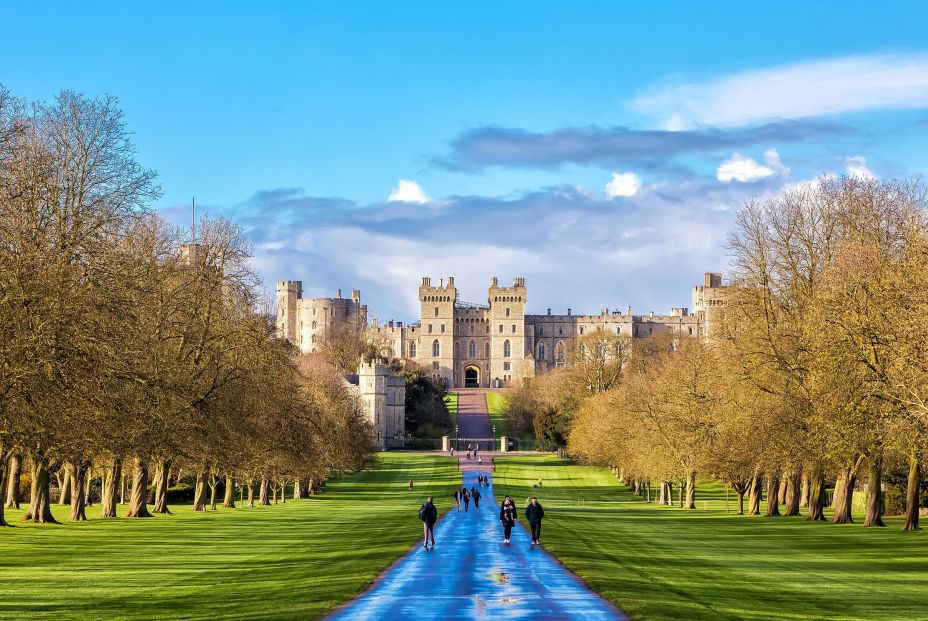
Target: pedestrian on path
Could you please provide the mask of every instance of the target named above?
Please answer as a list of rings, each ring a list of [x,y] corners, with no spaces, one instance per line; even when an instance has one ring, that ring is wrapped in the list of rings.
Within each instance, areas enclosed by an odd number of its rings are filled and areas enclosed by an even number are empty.
[[[473,499],[475,506],[475,510],[479,508],[479,501],[481,497],[480,493],[475,487],[471,487],[471,495]]]
[[[484,478],[484,485],[485,487],[489,487],[490,483],[489,482],[489,475],[485,475]]]
[[[456,490],[454,493],[454,499],[456,504],[457,512],[461,512],[461,494],[460,490]]]
[[[510,496],[506,496],[501,506],[500,513],[500,521],[503,525],[504,529],[504,544],[510,544],[511,532],[517,520],[517,514],[516,507]]]
[[[541,522],[544,515],[543,508],[535,496],[531,496],[529,504],[525,511],[525,516],[529,523],[531,531],[532,545],[536,545],[540,543]]]
[[[433,503],[433,497],[429,496],[426,502],[420,507],[419,514],[420,519],[423,523],[424,531],[424,547],[428,549],[430,540],[433,550],[435,546],[434,533],[434,526],[437,520],[438,513],[436,508]]]
[[[462,489],[462,496],[466,513],[469,509],[470,498],[471,500],[470,495],[466,487]]]

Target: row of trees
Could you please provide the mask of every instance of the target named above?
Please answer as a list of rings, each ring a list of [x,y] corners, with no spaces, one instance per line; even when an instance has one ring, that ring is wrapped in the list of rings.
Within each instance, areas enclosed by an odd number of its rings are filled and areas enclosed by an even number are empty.
[[[567,425],[569,451],[585,461],[613,466],[641,493],[649,495],[654,481],[660,502],[669,502],[675,484],[683,507],[695,508],[696,477],[714,477],[737,492],[740,512],[757,513],[799,515],[804,508],[809,520],[823,520],[830,488],[833,523],[850,522],[854,491],[866,482],[865,526],[883,526],[887,474],[903,479],[906,530],[918,528],[928,424],[928,228],[924,188],[919,183],[843,178],[827,179],[742,208],[729,242],[732,269],[719,304],[707,307],[704,339],[674,339],[665,335],[629,343],[627,362],[622,349],[602,361],[613,360],[616,380],[609,385],[577,380],[585,374],[568,368],[561,372],[569,389],[555,390],[562,407],[547,405]]]
[[[370,450],[370,434],[359,405],[331,366],[298,359],[275,337],[268,307],[262,313],[247,242],[239,226],[227,221],[202,219],[195,232],[197,243],[190,243],[146,207],[159,193],[154,173],[139,165],[119,108],[111,97],[91,99],[65,91],[52,103],[26,103],[0,89],[0,490],[8,490],[8,505],[16,506],[19,472],[26,468],[31,482],[27,520],[50,522],[50,476],[69,481],[72,520],[83,520],[88,472],[102,472],[102,516],[114,517],[121,471],[131,472],[130,517],[146,517],[150,481],[154,478],[154,512],[167,512],[166,493],[172,471],[190,473],[195,485],[194,509],[202,511],[223,481],[229,506],[234,479],[247,485],[250,503],[256,485],[265,498],[269,486],[295,480],[300,491],[308,478],[323,479],[329,471],[359,468]]]

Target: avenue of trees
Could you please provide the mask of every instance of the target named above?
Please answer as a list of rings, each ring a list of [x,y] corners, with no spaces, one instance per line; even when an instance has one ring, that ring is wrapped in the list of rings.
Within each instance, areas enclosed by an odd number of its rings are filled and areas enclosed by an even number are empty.
[[[737,493],[739,512],[772,516],[805,514],[810,521],[826,520],[824,509],[831,502],[833,523],[850,523],[854,493],[862,494],[865,526],[882,526],[885,508],[905,512],[905,530],[918,528],[928,434],[928,222],[924,187],[920,183],[851,178],[827,178],[767,200],[749,203],[739,211],[729,242],[731,269],[721,303],[707,308],[708,334],[699,339],[664,334],[628,342],[602,333],[580,338],[568,366],[536,379],[519,398],[536,400],[535,431],[586,462],[610,466],[638,493],[661,502],[695,509],[697,478],[715,478]]]
[[[159,194],[155,173],[140,166],[116,100],[63,92],[51,103],[23,102],[0,87],[0,500],[0,525],[6,525],[2,509],[28,502],[27,520],[50,523],[54,488],[59,502],[71,504],[70,520],[84,520],[88,490],[99,489],[103,517],[116,517],[118,500],[126,500],[128,518],[168,512],[167,495],[171,482],[186,481],[193,489],[194,510],[235,506],[237,485],[249,504],[267,504],[290,484],[298,497],[333,473],[362,467],[370,451],[369,430],[359,405],[332,365],[297,358],[273,335],[273,319],[261,307],[246,240],[239,226],[222,219],[201,219],[194,245],[147,208]]]

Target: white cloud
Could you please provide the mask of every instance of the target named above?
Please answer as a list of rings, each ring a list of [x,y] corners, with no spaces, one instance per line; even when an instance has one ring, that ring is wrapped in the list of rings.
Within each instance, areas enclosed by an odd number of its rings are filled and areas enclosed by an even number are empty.
[[[419,184],[413,181],[404,179],[400,179],[397,186],[391,193],[388,198],[388,202],[404,202],[422,204],[430,201],[430,199]]]
[[[789,170],[784,166],[776,149],[768,149],[764,154],[765,164],[761,164],[752,158],[736,153],[719,165],[716,174],[717,180],[728,183],[732,181],[741,182],[751,182],[778,174],[786,174]]]
[[[846,158],[846,170],[849,175],[856,178],[866,180],[875,178],[870,168],[867,166],[865,158],[862,156],[851,156]]]
[[[620,197],[628,197],[636,195],[640,189],[642,184],[639,176],[631,171],[624,173],[612,173],[612,180],[606,184],[605,189],[606,194],[611,198]]]
[[[722,76],[705,82],[663,86],[638,96],[630,103],[633,108],[660,119],[665,126],[677,129],[702,125],[730,126],[754,123],[766,120],[809,117],[880,108],[928,108],[928,54],[917,54],[878,54],[815,60]]]

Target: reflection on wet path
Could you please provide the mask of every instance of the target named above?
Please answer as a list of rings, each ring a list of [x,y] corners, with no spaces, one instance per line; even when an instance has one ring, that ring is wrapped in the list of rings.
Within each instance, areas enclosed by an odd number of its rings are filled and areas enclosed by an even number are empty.
[[[468,512],[451,510],[435,527],[436,549],[426,550],[420,545],[390,569],[363,594],[328,617],[332,620],[384,620],[405,619],[422,620],[459,618],[478,619],[516,619],[549,620],[564,619],[611,620],[624,618],[616,608],[591,591],[540,547],[530,545],[529,533],[518,527],[513,530],[511,544],[502,544],[502,528],[498,521],[499,507],[494,498],[492,486],[481,488],[481,506],[476,510],[472,502]],[[464,483],[468,489],[475,485],[479,472],[464,472]],[[440,511],[453,503],[453,499],[435,498]],[[516,499],[520,520],[525,499]],[[415,520],[418,506],[410,507],[410,518]]]

